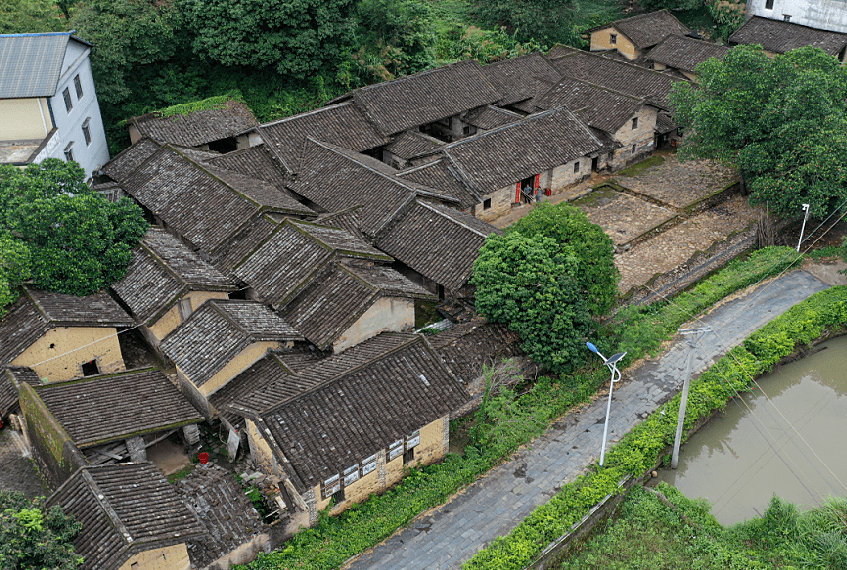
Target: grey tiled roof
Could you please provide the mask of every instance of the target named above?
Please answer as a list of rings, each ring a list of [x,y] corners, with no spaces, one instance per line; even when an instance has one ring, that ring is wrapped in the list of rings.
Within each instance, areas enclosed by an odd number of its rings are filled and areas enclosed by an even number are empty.
[[[0,368],[0,419],[4,419],[8,414],[18,406],[18,396],[19,386],[23,383],[27,383],[34,386],[40,385],[42,382],[36,373],[29,367],[7,366]]]
[[[19,98],[50,97],[55,96],[68,43],[72,40],[89,47],[92,45],[65,32],[53,33],[5,34],[0,35],[0,99]]]
[[[532,115],[518,122],[447,145],[445,151],[460,172],[463,178],[477,194],[486,195],[517,182],[601,149],[603,145],[568,109],[556,109]]]
[[[405,159],[410,159],[437,152],[444,144],[443,142],[416,131],[409,130],[398,135],[384,148],[395,155]]]
[[[351,235],[363,239],[363,235],[361,229],[360,213],[363,206],[355,206],[350,208],[336,212],[323,214],[318,217],[315,222],[325,226],[343,229]]]
[[[213,463],[196,467],[187,477],[177,481],[175,488],[188,508],[194,512],[206,532],[202,537],[189,540],[187,547],[192,566],[196,568],[206,568],[216,560],[228,554],[267,530],[260,516],[231,472]]]
[[[677,35],[670,35],[657,45],[647,54],[646,59],[654,61],[684,71],[693,72],[697,65],[711,58],[721,58],[729,51],[727,47],[705,41]]]
[[[113,570],[119,568],[134,554],[180,543],[202,536],[204,532],[195,515],[188,509],[157,467],[150,463],[89,466],[79,469],[48,498],[47,506],[60,505],[65,513],[73,515],[82,525],[82,530],[74,540],[75,551],[85,559],[80,570]]]
[[[297,173],[306,139],[310,136],[357,152],[381,146],[388,141],[377,132],[375,127],[352,101],[343,103],[328,106],[273,122],[261,125],[259,130],[267,145],[272,145],[280,155],[289,171]]]
[[[128,121],[134,124],[141,134],[159,141],[187,147],[196,147],[215,141],[235,136],[258,124],[251,111],[244,104],[230,99],[223,108],[196,111],[188,114],[179,114],[162,118],[158,112],[132,118]]]
[[[733,33],[729,38],[730,43],[747,45],[754,44],[759,44],[766,50],[776,53],[784,53],[803,46],[810,46],[820,48],[830,55],[838,55],[847,43],[847,34],[817,29],[793,23],[768,19],[757,16],[753,16],[740,28]]]
[[[44,317],[25,295],[8,308],[7,312],[0,320],[0,364],[8,364],[47,332],[50,326]]]
[[[257,292],[264,302],[276,305],[283,304],[302,288],[311,277],[332,258],[339,255],[391,261],[391,258],[343,230],[286,220],[241,264],[234,269],[234,273]]]
[[[497,102],[501,97],[484,75],[478,62],[471,59],[362,88],[349,94],[383,135],[391,135],[458,114],[476,107]]]
[[[482,68],[484,74],[501,95],[500,105],[509,105],[532,98],[536,95],[535,90],[536,81],[540,80],[550,82],[556,81],[562,74],[551,65],[540,52],[534,52],[530,54],[489,64]]]
[[[143,138],[117,155],[104,165],[101,170],[108,177],[120,183],[125,181],[154,153],[160,149],[162,145],[148,138]]]
[[[150,326],[190,290],[219,291],[233,291],[237,288],[232,280],[204,261],[181,242],[162,229],[151,227],[133,252],[133,256],[124,278],[111,286],[120,299],[131,309],[136,318]]]
[[[286,171],[280,160],[276,158],[266,145],[262,144],[257,146],[231,152],[206,159],[205,162],[211,166],[236,172],[249,177],[266,181],[279,190],[283,190],[287,181]]]
[[[677,80],[669,75],[630,64],[605,58],[585,52],[578,52],[571,55],[552,59],[551,63],[566,76],[584,81],[622,93],[647,99],[666,109],[669,105],[667,97],[673,85]]]
[[[552,59],[575,53],[581,51],[579,49],[564,45],[558,44],[551,49],[545,56],[549,59]]]
[[[281,381],[291,385],[290,395],[260,416],[276,443],[289,462],[295,486],[302,492],[387,447],[393,442],[445,415],[467,401],[469,397],[434,351],[420,335],[383,333],[347,351],[332,362],[324,361],[299,378]],[[326,418],[322,422],[306,418]]]
[[[467,186],[461,182],[460,177],[456,174],[449,157],[444,157],[421,166],[410,168],[399,172],[395,175],[405,180],[412,181],[435,189],[442,193],[456,198],[463,209],[468,209],[481,202],[481,198],[477,195]]]
[[[398,172],[387,165],[369,157],[326,143],[308,139],[302,167],[296,181],[290,185],[292,190],[310,200],[326,211],[340,211],[356,206],[363,206],[360,216],[363,234],[373,235],[391,219],[400,209],[417,195],[440,197],[435,192],[416,183],[403,180],[393,176]]]
[[[235,266],[242,262],[257,246],[269,236],[278,223],[265,214],[254,217],[237,233],[226,241],[211,257],[212,264],[226,274],[231,274]]]
[[[333,262],[324,267],[282,310],[284,317],[311,342],[321,350],[326,350],[370,308],[380,297],[435,298],[431,294],[413,283],[394,270],[381,267],[368,267],[351,263]]]
[[[520,345],[520,335],[503,325],[488,323],[484,318],[457,324],[451,328],[428,338],[429,342],[457,378],[467,385],[482,374],[484,366],[496,365],[504,359],[523,355]]]
[[[191,160],[173,148],[165,146],[153,153],[130,175],[121,181],[122,188],[190,243],[214,255],[221,246],[261,211],[314,215],[311,210],[265,182],[240,175],[231,171],[217,170]],[[107,169],[107,175],[113,176]]]
[[[635,115],[645,102],[641,99],[627,95],[571,78],[562,77],[556,85],[534,102],[539,109],[552,109],[564,107],[574,112],[581,121],[594,128],[613,134]]]
[[[488,105],[469,112],[463,120],[471,125],[481,129],[490,130],[516,122],[524,118],[520,114],[493,106]],[[557,74],[556,80],[562,74]]]
[[[443,206],[417,201],[376,237],[376,246],[422,275],[454,291],[460,288],[468,281],[479,250],[488,235],[500,232],[496,228],[470,215]]]
[[[668,112],[664,111],[660,111],[657,116],[656,132],[660,134],[665,134],[677,128],[677,126]]]
[[[616,21],[609,24],[597,27],[590,31],[605,28],[611,25],[617,28],[622,33],[629,38],[638,49],[644,49],[657,44],[670,34],[686,35],[691,31],[665,9],[654,12],[646,13]]]
[[[240,300],[208,300],[162,341],[162,350],[196,386],[201,386],[225,366],[246,347],[255,342],[300,340],[304,337],[265,306],[257,302]]]
[[[156,432],[198,422],[203,419],[162,372],[152,368],[134,370],[122,373],[97,375],[81,379],[40,385],[36,387],[36,391],[52,415],[70,435],[76,445],[81,449],[124,439],[133,436]]]

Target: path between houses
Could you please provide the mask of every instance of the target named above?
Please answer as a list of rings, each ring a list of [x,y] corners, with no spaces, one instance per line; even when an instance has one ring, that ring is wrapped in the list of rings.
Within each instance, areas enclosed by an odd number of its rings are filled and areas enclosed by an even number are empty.
[[[497,467],[444,505],[417,519],[409,526],[345,566],[353,570],[379,570],[456,569],[497,537],[506,535],[537,507],[550,499],[562,485],[575,479],[598,457],[605,413],[606,398],[599,398],[592,404],[555,424],[545,435],[538,438],[526,449],[519,451],[512,460]],[[798,270],[785,275],[716,308],[698,322],[697,326],[711,326],[720,336],[708,334],[701,341],[701,348],[694,361],[694,372],[699,373],[752,333],[794,305],[828,286],[806,271]],[[623,382],[615,387],[609,428],[611,441],[618,440],[678,391],[687,357],[687,345],[677,340],[661,357],[623,375]]]

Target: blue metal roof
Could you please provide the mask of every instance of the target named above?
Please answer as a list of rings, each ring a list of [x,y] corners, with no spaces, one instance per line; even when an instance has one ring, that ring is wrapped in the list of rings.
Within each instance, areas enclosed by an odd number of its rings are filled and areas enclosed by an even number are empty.
[[[18,34],[0,35],[0,99],[38,97],[49,97],[55,95],[68,42],[73,39],[89,46],[91,45],[72,36],[70,32],[58,32],[56,33]]]

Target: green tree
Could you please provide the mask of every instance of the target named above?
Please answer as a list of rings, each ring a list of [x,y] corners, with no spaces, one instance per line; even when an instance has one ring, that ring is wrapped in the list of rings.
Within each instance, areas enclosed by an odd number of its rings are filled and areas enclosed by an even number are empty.
[[[20,241],[29,253],[29,274],[38,288],[76,295],[87,295],[102,288],[123,277],[131,257],[131,251],[146,231],[147,227],[142,210],[127,197],[113,204],[83,183],[84,171],[75,163],[66,163],[57,159],[49,159],[39,164],[33,164],[22,170],[9,166],[0,166],[0,205],[3,209],[0,227]],[[19,267],[25,253],[23,248],[10,258],[18,260],[8,269],[9,283],[19,282],[25,274]]]
[[[138,73],[143,67],[161,64],[172,58],[178,47],[179,13],[171,3],[152,0],[88,0],[74,11],[70,26],[77,31],[77,35],[93,44],[91,57],[92,67],[99,103],[108,105],[121,104],[133,95],[127,84],[131,75]]]
[[[804,47],[773,58],[767,57],[760,46],[737,46],[721,60],[713,59],[698,66],[699,85],[676,83],[670,97],[677,122],[688,135],[680,151],[683,158],[698,157],[715,159],[738,168],[751,191],[751,203],[765,205],[780,214],[798,214],[802,203],[810,203],[814,211],[820,214],[829,211],[847,195],[847,68],[818,48]]]
[[[2,308],[16,301],[19,295],[17,286],[30,279],[30,260],[29,249],[26,244],[16,239],[9,231],[0,231],[0,317],[7,312]]]
[[[62,20],[60,11],[57,9],[56,2],[49,0],[3,0],[0,4],[0,34],[32,33],[62,31],[66,22]]]
[[[558,253],[568,255],[572,254],[576,257],[575,276],[580,292],[584,296],[593,315],[598,316],[607,313],[615,303],[620,276],[613,260],[614,251],[612,239],[604,233],[601,227],[591,222],[584,213],[577,208],[563,203],[555,205],[545,203],[536,207],[528,214],[508,229],[509,233],[516,232],[528,238],[547,237],[553,239],[558,247]]]
[[[662,9],[675,10],[691,10],[699,8],[704,5],[704,0],[642,0],[638,0],[638,4],[644,8],[650,11]],[[711,0],[705,0],[707,2]]]
[[[22,493],[0,490],[0,568],[20,570],[75,570],[81,566],[83,559],[75,553],[72,541],[81,529],[82,525],[63,513],[59,506],[46,510],[43,497],[30,501]]]
[[[594,325],[587,300],[580,290],[577,277],[579,259],[571,247],[561,245],[551,238],[540,236],[526,237],[518,232],[511,232],[505,236],[489,236],[474,265],[474,274],[471,281],[476,287],[476,308],[491,322],[506,324],[520,334],[524,351],[537,362],[547,366],[555,373],[567,371],[584,360],[584,342]]]
[[[341,52],[349,46],[354,30],[355,0],[179,0],[178,5],[195,35],[192,45],[196,55],[230,66],[248,66],[259,69],[269,68],[285,76],[304,79],[330,66],[335,67]]]

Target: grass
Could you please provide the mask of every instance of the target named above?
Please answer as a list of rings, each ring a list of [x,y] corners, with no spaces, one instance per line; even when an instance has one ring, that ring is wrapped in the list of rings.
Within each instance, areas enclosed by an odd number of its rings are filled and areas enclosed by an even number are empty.
[[[717,23],[716,23],[706,6],[692,10],[672,12],[684,25],[690,29],[701,33],[706,32],[709,38],[715,37]]]
[[[665,162],[665,158],[660,155],[655,155],[649,158],[620,171],[618,174],[621,176],[625,176],[629,177],[638,175],[650,168],[661,165]]]
[[[194,470],[195,464],[191,464],[187,465],[178,471],[173,473],[167,476],[167,481],[172,484],[186,477]]]
[[[823,259],[828,259],[842,257],[847,257],[847,251],[844,247],[832,246],[828,246],[807,252],[807,256],[816,261],[819,261]]]

